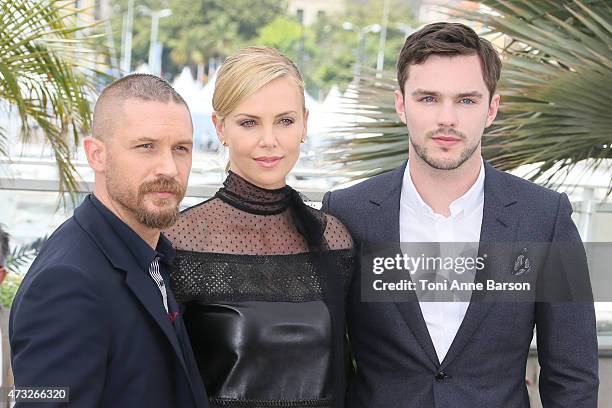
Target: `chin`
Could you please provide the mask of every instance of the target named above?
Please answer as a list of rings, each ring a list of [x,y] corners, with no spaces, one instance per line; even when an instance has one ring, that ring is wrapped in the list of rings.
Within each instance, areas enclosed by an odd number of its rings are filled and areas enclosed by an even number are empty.
[[[427,158],[423,158],[423,161],[429,166],[439,170],[450,170],[458,167],[457,165],[459,161],[459,157],[439,156],[428,156]]]
[[[159,198],[152,201],[151,206],[155,209],[161,209],[174,207],[178,204],[178,200],[175,198]]]
[[[460,159],[460,155],[442,155],[438,156],[434,156],[432,159],[436,162],[443,163],[456,163],[461,160]]]
[[[276,170],[272,172],[265,172],[268,174],[259,174],[251,180],[254,180],[256,185],[268,189],[274,189],[282,187],[285,185],[285,178],[287,173]]]
[[[152,213],[165,214],[174,211],[178,208],[180,201],[175,198],[168,198],[166,199],[156,199],[145,203],[144,208],[146,212]]]

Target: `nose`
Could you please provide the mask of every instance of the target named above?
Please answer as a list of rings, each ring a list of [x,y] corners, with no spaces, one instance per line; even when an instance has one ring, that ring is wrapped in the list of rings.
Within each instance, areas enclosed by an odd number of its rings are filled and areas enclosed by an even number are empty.
[[[455,108],[455,104],[451,101],[447,101],[447,102],[440,104],[440,109],[438,113],[438,117],[437,119],[439,127],[444,128],[455,128],[457,124],[457,116]]]
[[[171,149],[167,149],[160,153],[158,157],[157,165],[156,170],[156,177],[161,175],[169,177],[176,177],[178,174],[178,168],[176,163],[176,159]]]
[[[259,143],[260,147],[276,147],[278,143],[274,130],[274,126],[263,126],[261,134]]]

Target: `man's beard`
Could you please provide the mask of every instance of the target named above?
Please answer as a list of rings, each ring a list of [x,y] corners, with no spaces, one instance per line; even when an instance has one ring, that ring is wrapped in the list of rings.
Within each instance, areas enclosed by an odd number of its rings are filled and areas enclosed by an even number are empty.
[[[460,153],[459,157],[455,160],[449,159],[437,159],[430,156],[426,147],[423,146],[416,143],[410,138],[410,144],[412,148],[414,148],[415,153],[426,163],[433,168],[439,170],[453,170],[458,168],[474,154],[479,145],[478,141],[472,146],[466,146]],[[425,136],[425,140],[437,135],[455,135],[463,140],[467,140],[466,135],[453,129],[443,129],[442,128],[428,132]]]
[[[155,229],[164,229],[173,225],[179,217],[179,205],[185,193],[185,188],[173,179],[168,177],[162,176],[153,181],[142,183],[139,187],[136,193],[128,188],[123,187],[112,174],[107,173],[106,181],[109,196],[127,210],[134,214],[141,225]],[[152,200],[153,205],[157,208],[152,210],[147,208],[144,202],[145,196],[148,193],[161,191],[174,193],[174,197],[166,198],[156,198]],[[169,207],[167,205],[176,199],[176,205]]]

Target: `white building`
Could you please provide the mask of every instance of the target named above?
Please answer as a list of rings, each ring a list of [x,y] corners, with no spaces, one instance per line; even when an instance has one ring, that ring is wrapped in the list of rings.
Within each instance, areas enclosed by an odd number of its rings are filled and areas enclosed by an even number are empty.
[[[297,16],[298,20],[306,26],[310,25],[317,21],[318,18],[324,15],[329,15],[344,10],[346,0],[335,0],[331,1],[327,0],[290,0],[288,7],[288,14]]]

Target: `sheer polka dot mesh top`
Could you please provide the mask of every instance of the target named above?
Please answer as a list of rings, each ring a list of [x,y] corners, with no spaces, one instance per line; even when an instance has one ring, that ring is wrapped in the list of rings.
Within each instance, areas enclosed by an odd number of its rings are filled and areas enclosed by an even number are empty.
[[[353,241],[347,229],[334,217],[323,213],[306,205],[298,192],[288,186],[273,190],[261,188],[230,172],[223,186],[213,198],[184,211],[176,224],[163,233],[170,239],[177,250],[200,252],[259,255],[292,254],[311,251],[349,249],[353,247]]]

